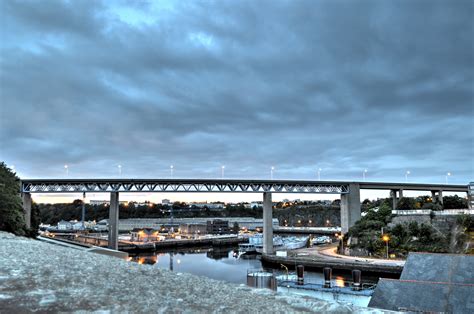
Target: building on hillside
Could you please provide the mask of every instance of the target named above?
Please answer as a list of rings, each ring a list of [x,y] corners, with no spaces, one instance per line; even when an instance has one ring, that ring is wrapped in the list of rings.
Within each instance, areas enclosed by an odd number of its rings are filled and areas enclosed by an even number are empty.
[[[208,220],[207,223],[207,233],[210,234],[226,234],[230,233],[229,222],[226,220],[216,219],[214,220]]]
[[[109,205],[110,203],[110,201],[104,200],[90,200],[89,203],[91,205]]]

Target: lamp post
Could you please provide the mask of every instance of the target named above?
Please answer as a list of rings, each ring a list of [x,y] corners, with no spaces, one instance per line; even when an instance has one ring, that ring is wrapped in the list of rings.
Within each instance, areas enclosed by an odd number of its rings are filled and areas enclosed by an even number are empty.
[[[119,164],[117,167],[118,167],[118,172],[120,177],[122,174],[122,165]]]
[[[275,169],[274,165],[273,167],[272,165],[270,173],[271,180],[273,180],[273,173]]]
[[[366,169],[364,169],[363,174],[363,181],[367,180],[366,179],[366,173],[369,171]]]
[[[66,174],[66,176],[68,176],[69,170],[69,168],[67,164],[64,165],[64,166]]]
[[[224,175],[225,167],[223,164],[221,167],[221,178],[224,179]]]
[[[446,184],[448,184],[448,177],[451,176],[451,173],[449,172],[448,171],[445,177]]]
[[[389,258],[388,247],[388,243],[390,239],[390,237],[386,234],[385,233],[382,237],[382,239],[386,244],[386,256],[387,260]]]
[[[335,235],[337,238],[338,239],[341,241],[341,247],[342,255],[344,255],[344,248],[343,237],[344,237],[342,233],[340,234],[336,233]]]
[[[172,165],[170,165],[170,175],[172,179],[173,177],[174,166]]]
[[[408,183],[408,176],[409,176],[411,172],[408,170],[407,170],[405,174],[406,183],[407,181]]]
[[[318,181],[320,181],[321,177],[321,173],[322,169],[320,168],[319,168],[317,173],[318,177]]]

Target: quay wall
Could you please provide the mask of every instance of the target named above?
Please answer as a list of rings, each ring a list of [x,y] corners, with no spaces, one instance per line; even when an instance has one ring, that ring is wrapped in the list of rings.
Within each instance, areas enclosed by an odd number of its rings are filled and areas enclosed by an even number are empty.
[[[303,265],[305,269],[316,270],[321,270],[325,267],[329,267],[336,271],[349,273],[353,270],[361,270],[364,274],[379,275],[383,275],[384,277],[399,278],[404,266],[377,264],[372,264],[365,262],[361,262],[345,260],[337,261],[332,260],[316,259],[304,257],[287,257],[263,254],[262,257],[262,262],[264,265],[278,267],[284,265],[291,269],[295,268],[295,265]]]

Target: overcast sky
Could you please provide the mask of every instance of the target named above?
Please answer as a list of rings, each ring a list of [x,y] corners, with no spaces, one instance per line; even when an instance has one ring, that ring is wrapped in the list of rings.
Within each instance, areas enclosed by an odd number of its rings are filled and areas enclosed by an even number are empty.
[[[270,167],[275,166],[274,177],[282,179],[317,179],[317,169],[322,168],[321,179],[361,180],[363,170],[367,169],[367,179],[375,181],[405,181],[405,172],[410,171],[409,181],[443,183],[447,172],[451,172],[450,183],[466,183],[474,179],[474,1],[451,1],[235,1],[163,1],[147,4],[143,1],[0,1],[1,27],[0,53],[1,75],[0,160],[14,166],[21,177],[34,178],[65,177],[64,165],[69,164],[69,177],[118,177],[118,164],[122,165],[123,177],[170,177],[170,164],[174,165],[174,177],[221,177],[221,166],[225,164],[225,176],[231,178],[270,178]]]

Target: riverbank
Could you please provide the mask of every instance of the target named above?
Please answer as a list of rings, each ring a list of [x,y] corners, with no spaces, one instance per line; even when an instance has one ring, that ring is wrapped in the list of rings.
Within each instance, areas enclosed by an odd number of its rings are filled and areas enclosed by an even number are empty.
[[[268,290],[255,290],[242,285],[231,284],[185,273],[177,273],[159,269],[150,265],[143,265],[107,256],[89,253],[25,238],[17,237],[0,231],[0,312],[26,312],[39,311],[43,312],[74,311],[150,312],[198,313],[247,312],[334,312],[346,313],[355,312],[382,312],[374,309],[360,308],[322,301],[308,297],[298,296],[292,297],[276,294]]]

